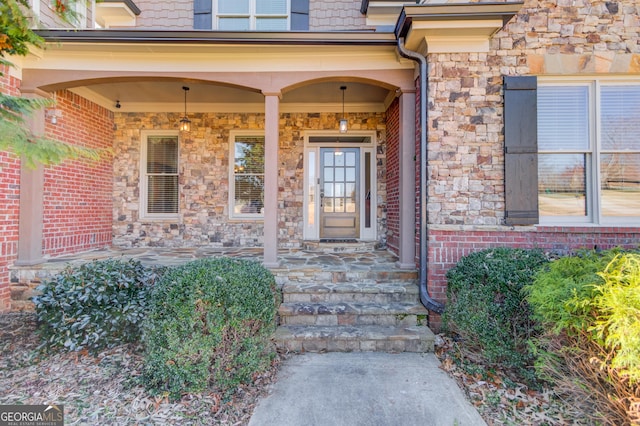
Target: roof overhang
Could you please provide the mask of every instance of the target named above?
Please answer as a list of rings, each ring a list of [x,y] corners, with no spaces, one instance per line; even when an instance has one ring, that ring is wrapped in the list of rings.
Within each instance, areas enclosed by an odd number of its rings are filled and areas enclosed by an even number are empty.
[[[146,30],[124,30],[114,29],[106,30],[96,29],[76,30],[55,29],[51,30],[39,30],[35,32],[48,42],[57,43],[119,44],[124,43],[164,44],[247,45],[321,45],[325,46],[336,45],[351,45],[355,46],[372,45],[396,45],[395,35],[391,32],[380,32],[366,31],[354,32],[350,31],[338,32],[258,32],[254,31],[238,32],[204,31]]]
[[[366,16],[366,23],[371,26],[380,27],[394,26],[404,6],[408,4],[417,4],[419,1],[395,0],[362,0],[360,11]]]
[[[418,51],[422,53],[485,52],[489,50],[489,40],[497,32],[511,19],[516,15],[523,6],[523,2],[510,2],[506,3],[476,3],[454,4],[433,4],[413,6],[404,6],[396,24],[395,33],[398,38],[404,38],[406,47],[411,50]]]
[[[95,21],[103,28],[109,28],[113,26],[122,27],[132,27],[136,25],[136,16],[140,15],[141,11],[132,0],[101,0],[95,4]]]

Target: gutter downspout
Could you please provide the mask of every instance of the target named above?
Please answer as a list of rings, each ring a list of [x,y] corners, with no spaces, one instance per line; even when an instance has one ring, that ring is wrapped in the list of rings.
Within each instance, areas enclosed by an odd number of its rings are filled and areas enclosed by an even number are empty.
[[[419,293],[421,303],[428,309],[438,314],[442,314],[444,310],[444,305],[431,297],[428,292],[427,281],[427,262],[428,252],[427,229],[427,155],[428,151],[427,140],[427,98],[428,92],[427,71],[428,73],[426,57],[419,53],[405,48],[404,37],[399,37],[397,45],[401,56],[418,62],[420,66],[420,274]]]

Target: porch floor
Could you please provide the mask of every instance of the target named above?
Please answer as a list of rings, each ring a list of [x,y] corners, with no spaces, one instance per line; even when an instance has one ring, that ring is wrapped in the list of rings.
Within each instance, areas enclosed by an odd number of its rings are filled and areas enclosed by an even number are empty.
[[[263,261],[263,248],[217,248],[205,247],[183,248],[164,248],[156,247],[134,248],[127,249],[112,247],[92,250],[75,254],[46,259],[43,263],[29,266],[15,266],[11,267],[12,272],[25,271],[32,271],[38,275],[49,275],[48,271],[56,273],[67,265],[76,265],[95,260],[116,259],[135,259],[146,265],[177,266],[199,258],[218,257],[224,256]],[[273,272],[278,272],[302,270],[310,268],[322,270],[341,271],[380,271],[396,269],[397,256],[385,249],[367,249],[365,245],[331,244],[312,243],[306,249],[280,249],[278,253],[278,266],[270,268]],[[16,274],[12,274],[15,282]]]

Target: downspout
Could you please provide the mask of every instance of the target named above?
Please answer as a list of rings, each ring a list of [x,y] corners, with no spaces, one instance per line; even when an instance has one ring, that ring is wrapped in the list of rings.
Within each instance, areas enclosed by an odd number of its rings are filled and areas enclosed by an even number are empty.
[[[404,37],[398,37],[398,45],[399,53],[404,57],[418,62],[420,66],[420,259],[419,292],[421,303],[428,309],[438,314],[442,314],[444,310],[444,305],[432,298],[429,294],[427,284],[428,247],[427,234],[427,172],[428,174],[427,161],[428,148],[427,141],[427,107],[428,85],[427,77],[428,73],[426,57],[417,52],[405,48]]]

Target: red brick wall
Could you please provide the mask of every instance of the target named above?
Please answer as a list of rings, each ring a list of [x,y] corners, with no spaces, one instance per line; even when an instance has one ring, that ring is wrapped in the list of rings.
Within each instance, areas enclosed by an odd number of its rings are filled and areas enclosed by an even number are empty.
[[[400,187],[400,152],[399,129],[399,100],[396,98],[391,104],[386,112],[387,147],[386,156],[386,161],[387,169],[386,173],[387,183],[387,244],[390,250],[397,254],[399,251],[399,218],[401,206],[399,201]]]
[[[527,228],[521,231],[515,230],[458,230],[429,230],[429,242],[428,286],[430,295],[435,299],[442,302],[446,302],[446,272],[454,266],[460,258],[473,252],[494,247],[537,248],[556,253],[567,254],[580,249],[592,249],[596,248],[606,249],[616,247],[634,248],[640,246],[640,228],[612,227],[596,227],[540,226],[533,230]],[[434,329],[438,329],[440,325],[440,318],[435,315],[430,315],[430,324]]]
[[[421,254],[420,243],[421,215],[421,164],[421,136],[422,132],[421,121],[421,82],[419,77],[415,82],[416,87],[415,108],[415,120],[416,138],[415,147],[416,169],[416,176],[415,185],[416,191],[415,206],[416,242],[415,253],[416,267],[420,268],[420,258]],[[428,110],[427,112],[427,121],[428,119]]]
[[[20,160],[8,152],[0,152],[0,311],[10,309],[9,275],[8,266],[14,262],[17,256],[18,229],[19,199],[20,190],[19,186]],[[20,81],[14,77],[9,76],[9,69],[5,66],[0,66],[0,92],[4,94],[19,95]]]
[[[112,217],[113,213],[112,196],[112,162],[109,154],[98,163],[85,160],[68,160],[57,166],[45,169],[44,199],[43,255],[57,256],[110,245],[112,240]],[[57,124],[52,124],[48,118],[45,132],[51,138],[65,142],[93,148],[111,148],[113,141],[113,115],[110,111],[68,91],[59,91],[56,96]],[[53,113],[49,110],[48,117]]]
[[[14,263],[17,256],[19,203],[20,189],[19,185],[20,167],[20,160],[10,153],[0,151],[0,311],[8,310],[10,306],[9,275],[8,266]],[[0,93],[14,95],[19,95],[20,81],[14,77],[9,76],[9,68],[0,65]]]

